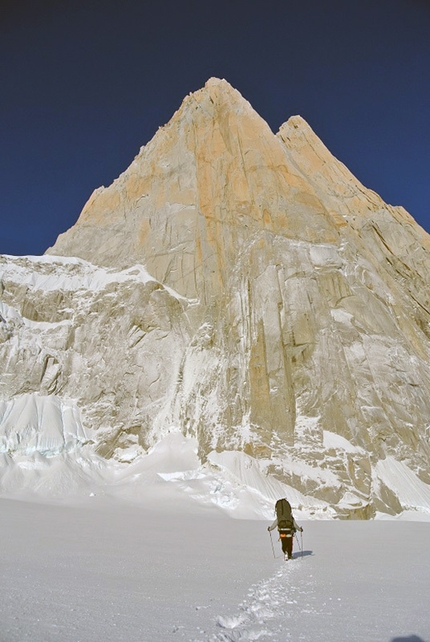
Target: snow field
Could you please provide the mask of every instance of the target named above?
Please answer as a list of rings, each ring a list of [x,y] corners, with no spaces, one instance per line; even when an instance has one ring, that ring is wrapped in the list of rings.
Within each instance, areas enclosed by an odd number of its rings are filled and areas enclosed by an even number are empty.
[[[47,504],[0,499],[0,642],[147,642],[181,640],[189,642],[233,642],[249,640],[359,642],[430,641],[430,615],[428,604],[430,581],[429,523],[391,520],[368,522],[303,521],[304,558],[295,544],[295,560],[284,563],[274,534],[275,560],[273,556],[266,521],[231,519],[216,506],[201,506],[169,484],[154,487],[146,503],[133,504],[107,498],[91,497],[81,504]]]
[[[264,523],[250,522],[253,532],[249,535],[247,522],[226,518],[218,508],[195,510],[195,502],[173,495],[168,484],[157,488],[146,508],[94,497],[84,505],[50,505],[0,499],[0,613],[0,642],[50,642],[57,639],[63,642],[132,642],[185,639],[191,640],[212,627],[218,614],[237,604],[250,586],[272,570],[265,546]],[[170,495],[162,494],[167,487]]]
[[[365,642],[418,642],[430,640],[430,613],[427,605],[430,592],[430,556],[426,550],[430,529],[428,524],[389,522],[304,522],[306,537],[316,548],[312,551],[305,546],[303,559],[298,551],[293,562],[280,562],[280,568],[273,576],[258,583],[253,587],[233,615],[219,617],[217,622],[218,630],[210,640],[214,642],[233,642],[249,640],[269,640],[276,642],[287,640],[317,642],[321,640]]]

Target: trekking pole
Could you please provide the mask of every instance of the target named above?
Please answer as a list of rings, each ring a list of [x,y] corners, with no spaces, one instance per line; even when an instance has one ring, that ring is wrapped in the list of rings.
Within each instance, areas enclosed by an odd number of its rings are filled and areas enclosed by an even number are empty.
[[[271,544],[273,555],[273,556],[276,560],[275,550],[274,549],[272,537],[271,531],[269,531],[269,533]]]
[[[298,537],[296,533],[294,535],[298,546],[300,551],[301,551],[301,557],[303,560],[303,545],[301,545]]]

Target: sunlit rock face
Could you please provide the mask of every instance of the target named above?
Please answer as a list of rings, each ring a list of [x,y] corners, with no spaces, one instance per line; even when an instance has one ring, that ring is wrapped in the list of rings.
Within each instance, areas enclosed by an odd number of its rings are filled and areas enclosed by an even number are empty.
[[[378,510],[394,513],[404,509],[387,468],[377,462],[395,459],[410,469],[419,483],[430,484],[430,300],[430,238],[403,209],[386,205],[378,195],[362,186],[331,154],[301,117],[291,117],[276,135],[236,90],[223,80],[210,79],[204,88],[186,98],[178,111],[111,186],[94,191],[75,225],[41,258],[3,258],[0,357],[3,399],[32,393],[75,399],[84,428],[92,433],[97,451],[108,458],[137,441],[145,449],[173,426],[198,439],[201,460],[214,450],[242,450],[259,461],[266,471],[305,494],[326,501],[341,516],[370,517]]]

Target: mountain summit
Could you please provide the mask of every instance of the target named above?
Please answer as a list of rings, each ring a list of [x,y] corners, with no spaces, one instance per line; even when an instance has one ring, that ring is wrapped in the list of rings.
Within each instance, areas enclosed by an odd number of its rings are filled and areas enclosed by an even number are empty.
[[[213,78],[200,90],[188,96],[167,125],[159,130],[149,144],[143,148],[128,169],[109,187],[96,190],[87,203],[76,225],[60,237],[48,253],[82,257],[97,264],[125,268],[142,261],[156,278],[178,290],[183,296],[209,299],[222,293],[240,252],[252,243],[255,236],[265,232],[308,242],[339,242],[338,225],[317,196],[313,187],[305,180],[287,151],[281,137],[274,136],[267,124],[227,81]],[[300,121],[296,118],[294,126],[300,127]]]
[[[281,481],[303,498],[312,498],[315,510],[329,510],[340,516],[370,517],[378,510],[393,513],[412,507],[430,511],[430,458],[429,435],[430,397],[430,238],[403,208],[386,205],[378,195],[363,186],[329,151],[300,116],[292,116],[275,135],[247,101],[225,81],[211,78],[202,89],[186,97],[178,111],[140,152],[126,171],[108,187],[96,189],[74,226],[62,235],[41,259],[3,259],[3,337],[0,354],[4,376],[3,398],[9,414],[27,399],[39,406],[54,398],[64,426],[67,408],[79,414],[79,431],[74,429],[74,444],[85,441],[81,434],[89,432],[99,455],[124,461],[138,448],[144,451],[173,429],[197,440],[201,463],[232,471],[231,456],[241,457],[243,479],[251,480],[245,466]],[[399,479],[404,479],[421,499],[408,501]]]

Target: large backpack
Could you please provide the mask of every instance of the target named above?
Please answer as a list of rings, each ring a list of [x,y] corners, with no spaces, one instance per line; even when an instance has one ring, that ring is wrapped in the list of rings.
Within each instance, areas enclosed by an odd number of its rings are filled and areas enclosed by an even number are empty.
[[[275,507],[278,525],[278,529],[291,530],[293,525],[293,520],[291,510],[291,506],[286,498],[282,498],[277,501]]]

